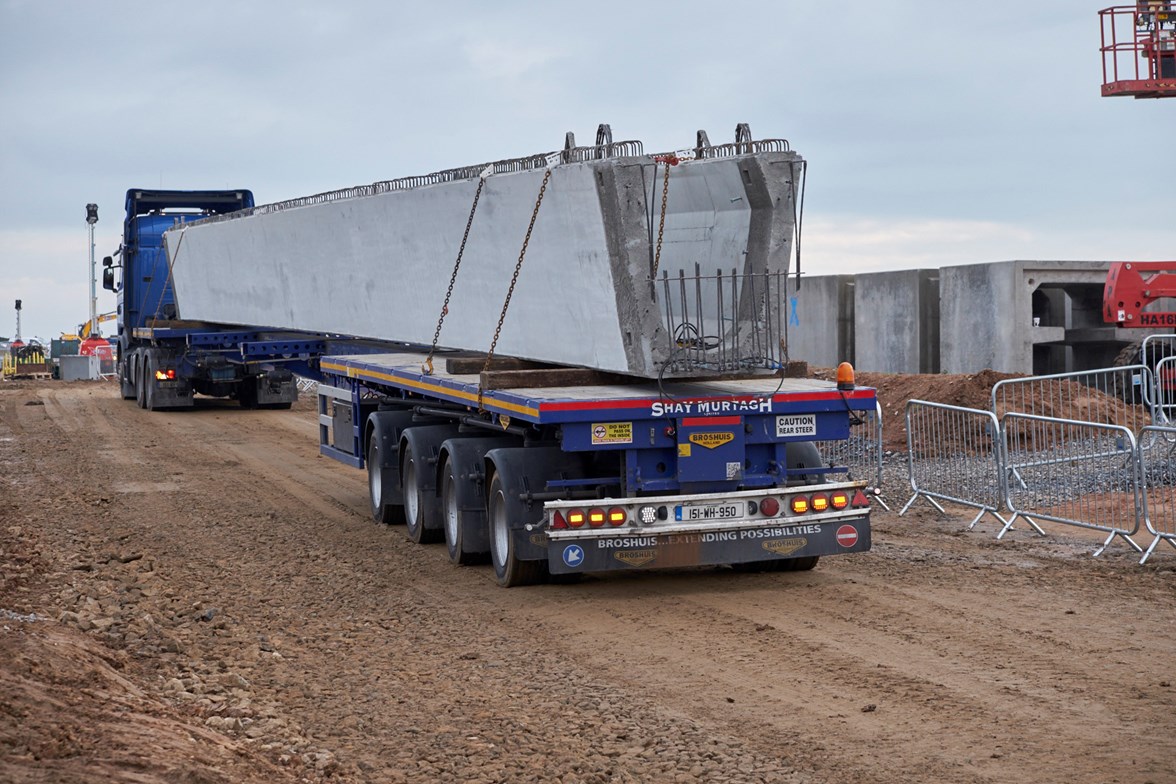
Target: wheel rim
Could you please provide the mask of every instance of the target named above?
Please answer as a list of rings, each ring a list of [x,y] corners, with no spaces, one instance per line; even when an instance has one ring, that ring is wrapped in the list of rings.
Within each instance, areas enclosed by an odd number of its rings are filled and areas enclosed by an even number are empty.
[[[374,443],[369,450],[368,461],[369,485],[370,494],[372,501],[373,509],[378,513],[382,507],[382,483],[380,479],[379,456],[378,449]]]
[[[405,508],[408,526],[416,527],[418,522],[419,501],[417,484],[415,474],[415,463],[410,458],[406,463],[403,482],[404,488]]]
[[[505,499],[500,490],[494,497],[492,516],[492,529],[493,555],[496,565],[500,568],[504,568],[506,563],[509,544],[509,526],[506,518]]]
[[[458,541],[459,524],[456,485],[451,474],[448,470],[443,479],[444,516],[446,540],[452,547],[456,548]]]

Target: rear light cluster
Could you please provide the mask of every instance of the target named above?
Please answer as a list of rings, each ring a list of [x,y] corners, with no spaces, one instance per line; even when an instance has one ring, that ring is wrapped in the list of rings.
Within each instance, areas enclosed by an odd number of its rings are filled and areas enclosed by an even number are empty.
[[[553,517],[553,527],[557,529],[590,527],[597,528],[608,526],[618,527],[625,525],[628,521],[628,513],[624,508],[618,507],[606,508],[598,507],[586,509],[556,510]]]
[[[168,369],[166,370],[155,370],[155,376],[156,380],[174,380],[176,376],[174,369]]]
[[[831,493],[816,493],[809,495],[797,495],[790,498],[790,510],[797,515],[812,512],[819,513],[834,510],[842,510],[850,506],[851,500],[848,493],[841,491],[835,491]]]
[[[746,518],[751,519],[758,517],[771,518],[789,514],[793,516],[844,510],[850,507],[869,507],[869,500],[861,490],[851,491],[835,491],[793,495],[780,498],[770,496],[747,502]],[[552,518],[552,528],[562,530],[571,529],[620,527],[632,523],[646,527],[671,518],[671,508],[665,505],[655,506],[639,506],[632,510],[621,507],[605,507],[558,509],[554,511]]]

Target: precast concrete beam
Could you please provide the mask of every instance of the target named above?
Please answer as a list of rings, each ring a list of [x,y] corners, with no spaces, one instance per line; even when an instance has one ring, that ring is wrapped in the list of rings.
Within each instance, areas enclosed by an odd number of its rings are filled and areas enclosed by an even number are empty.
[[[744,366],[769,372],[780,357],[782,288],[792,252],[796,187],[802,160],[793,152],[760,151],[683,161],[671,169],[664,224],[661,219],[663,166],[643,155],[593,160],[494,174],[485,179],[439,339],[441,348],[488,351],[512,281],[514,287],[495,353],[646,377],[703,375]],[[384,192],[375,187],[323,195],[295,205],[178,226],[164,235],[180,319],[323,332],[426,345],[431,344],[479,180],[471,178]],[[651,280],[659,236],[661,244],[656,280]],[[549,173],[539,212],[535,212],[541,186]],[[523,266],[513,277],[526,238]]]

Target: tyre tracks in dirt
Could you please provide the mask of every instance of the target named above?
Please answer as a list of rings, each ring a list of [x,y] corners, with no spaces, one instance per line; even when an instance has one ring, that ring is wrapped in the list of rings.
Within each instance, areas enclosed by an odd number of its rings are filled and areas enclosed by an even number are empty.
[[[160,592],[134,600],[133,613],[150,614],[176,640],[179,651],[142,653],[160,682],[196,680],[175,702],[203,722],[241,712],[252,724],[227,728],[273,760],[292,760],[310,774],[361,781],[461,780],[895,782],[1166,781],[1173,767],[1176,727],[1171,651],[1176,648],[1176,572],[1163,564],[1139,570],[1127,556],[1073,557],[1074,546],[959,533],[967,520],[877,513],[874,553],[826,559],[811,573],[738,574],[720,569],[608,575],[574,583],[502,591],[485,568],[452,567],[443,548],[413,546],[398,529],[369,521],[365,475],[317,455],[316,414],[303,402],[293,412],[247,411],[212,403],[195,411],[153,413],[74,385],[33,390],[44,406],[28,407],[8,394],[1,421],[46,480],[93,456],[96,484],[56,502],[75,507],[76,526],[54,542],[67,560],[84,561],[113,546],[150,560]],[[196,687],[232,676],[247,682],[222,710]]]

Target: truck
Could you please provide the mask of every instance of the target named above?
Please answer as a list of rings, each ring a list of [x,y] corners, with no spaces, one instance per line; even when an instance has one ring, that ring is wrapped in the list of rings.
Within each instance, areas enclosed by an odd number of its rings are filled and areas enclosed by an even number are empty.
[[[297,398],[296,380],[288,368],[274,364],[267,348],[279,335],[237,326],[184,323],[176,319],[175,292],[162,240],[164,231],[185,222],[246,209],[254,205],[252,192],[242,189],[217,191],[137,190],[127,190],[123,237],[119,250],[103,259],[103,287],[116,293],[117,355],[116,371],[123,399],[135,399],[139,406],[148,410],[192,407],[195,394],[236,399],[245,407],[288,408]],[[240,348],[247,343],[254,352],[243,356]]]
[[[151,238],[153,295],[120,312],[123,392],[145,390],[147,409],[170,405],[191,392],[231,395],[253,404],[290,403],[261,390],[291,373],[315,380],[320,454],[366,472],[371,517],[380,523],[402,525],[411,542],[444,544],[454,565],[490,564],[498,585],[512,587],[600,572],[728,565],[741,570],[810,570],[824,557],[870,550],[872,487],[823,458],[815,443],[848,440],[878,409],[875,390],[855,385],[852,367],[843,362],[833,382],[789,372],[778,263],[791,247],[790,229],[797,206],[792,182],[762,182],[797,172],[796,156],[737,129],[737,144],[712,149],[701,131],[695,151],[646,157],[634,143],[616,146],[599,130],[596,145],[543,155],[407,179],[407,186],[368,186],[254,208],[248,191],[129,193],[123,287]],[[412,324],[426,289],[446,291],[431,344],[400,340],[360,321],[354,335],[322,328],[365,311],[353,301],[338,313],[305,312],[236,296],[229,290],[211,297],[205,286],[225,285],[224,273],[202,273],[203,267],[264,269],[296,296],[297,275],[311,275],[321,308],[342,301],[365,258],[344,255],[374,233],[370,226],[332,222],[385,209],[417,211],[401,248],[382,248],[370,275],[398,275],[395,328],[428,335],[433,325]],[[609,283],[649,307],[620,309],[625,329],[653,318],[667,347],[630,352],[632,373],[494,354],[516,283],[525,298],[516,346],[541,343],[551,325],[542,314],[552,296],[572,309],[579,291]],[[479,199],[494,199],[487,177],[513,177],[495,191],[504,199],[539,190],[530,218],[505,299],[489,348],[438,343],[469,239],[516,235],[497,224],[471,236]],[[602,221],[602,232],[583,231],[572,267],[584,276],[598,254],[613,276],[590,281],[565,276],[565,291],[528,294],[521,283],[528,242],[556,264],[578,221]],[[745,233],[744,269],[656,276],[664,233],[695,251],[718,235],[728,248],[732,231]],[[431,267],[408,276],[406,254],[435,246],[438,225],[462,239],[446,290],[447,258],[422,257]],[[548,183],[565,183],[574,200],[549,207],[566,222],[545,237],[535,226]],[[296,262],[318,232],[329,232],[334,257],[330,275]],[[455,202],[457,189],[474,203],[468,215],[428,213]],[[631,201],[627,210],[594,209],[618,193]],[[190,303],[200,315],[219,314],[228,321],[182,320]],[[165,217],[179,205],[201,211],[200,219]],[[667,194],[675,194],[688,213],[667,211]],[[670,187],[670,168],[681,165],[683,186]],[[499,204],[486,220],[499,221],[512,211]],[[155,381],[174,381],[178,382],[162,397]],[[152,297],[179,307],[151,310]],[[717,206],[709,213],[697,205],[712,197]],[[247,289],[259,292],[266,282],[257,276]],[[631,267],[635,283],[615,280]],[[643,377],[650,355],[661,364]],[[482,279],[473,293],[489,301]],[[535,354],[562,348],[536,344]]]

